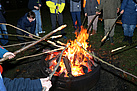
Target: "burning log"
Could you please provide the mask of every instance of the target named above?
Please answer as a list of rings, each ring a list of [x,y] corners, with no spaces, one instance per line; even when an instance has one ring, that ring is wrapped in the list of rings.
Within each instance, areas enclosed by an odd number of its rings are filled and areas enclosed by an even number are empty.
[[[82,65],[79,66],[82,67],[83,71],[85,74],[88,73],[88,68],[86,66]]]
[[[14,52],[15,55],[21,52],[26,50],[31,47],[44,40],[54,33],[60,30],[61,30],[67,26],[65,25],[61,25],[63,26],[59,27],[53,31],[52,31],[40,39],[35,42],[33,42],[33,43],[28,45],[25,47],[21,48],[21,49]],[[0,62],[2,62],[8,59],[9,56],[7,56],[1,59],[0,58]]]
[[[66,74],[70,77],[74,77],[73,76],[71,73],[71,68],[69,60],[67,57],[63,57],[63,60],[68,74]]]

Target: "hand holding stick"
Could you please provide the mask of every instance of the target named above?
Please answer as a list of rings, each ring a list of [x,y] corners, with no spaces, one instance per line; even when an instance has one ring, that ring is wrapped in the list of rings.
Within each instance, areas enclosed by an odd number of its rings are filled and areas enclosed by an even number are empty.
[[[69,42],[64,49],[63,49],[59,58],[59,60],[53,71],[49,76],[49,80],[51,80],[52,77],[56,71],[60,64],[62,55],[65,50],[70,44]],[[45,89],[44,87],[42,91],[46,91],[46,87]]]

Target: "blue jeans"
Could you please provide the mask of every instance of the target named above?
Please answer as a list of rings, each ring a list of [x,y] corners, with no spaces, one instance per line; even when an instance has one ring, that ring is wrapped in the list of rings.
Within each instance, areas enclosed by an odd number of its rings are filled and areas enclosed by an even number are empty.
[[[76,29],[77,29],[77,25],[75,24],[76,20],[77,20],[79,28],[81,28],[82,23],[81,22],[81,14],[80,13],[82,12],[78,11],[80,12],[71,12],[72,20],[73,20],[73,24],[75,28]]]
[[[124,30],[123,29],[124,33],[124,36],[132,37],[134,32],[134,30],[136,26],[137,25],[134,25],[122,24],[122,26]]]
[[[42,24],[40,12],[39,10],[32,10],[35,14],[36,19],[36,23],[35,34],[36,34],[42,31]]]
[[[0,40],[3,45],[7,44],[8,42],[8,35],[0,35]],[[0,24],[0,29],[1,27],[0,32],[0,34],[8,34],[7,31],[6,25]]]

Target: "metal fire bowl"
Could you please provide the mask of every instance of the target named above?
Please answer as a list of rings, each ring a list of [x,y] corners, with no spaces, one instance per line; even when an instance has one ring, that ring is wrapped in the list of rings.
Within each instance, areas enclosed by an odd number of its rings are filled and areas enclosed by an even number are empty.
[[[84,75],[75,77],[68,77],[70,78],[66,77],[63,77],[53,76],[51,80],[52,80],[52,89],[51,87],[50,91],[89,91],[92,87],[93,89],[93,87],[98,81],[100,77],[100,65],[96,66],[98,67],[94,67],[94,69],[90,72]],[[43,55],[43,56],[40,62],[40,65],[42,73],[47,77],[49,74],[44,70],[47,68],[47,64],[45,62],[46,55]]]

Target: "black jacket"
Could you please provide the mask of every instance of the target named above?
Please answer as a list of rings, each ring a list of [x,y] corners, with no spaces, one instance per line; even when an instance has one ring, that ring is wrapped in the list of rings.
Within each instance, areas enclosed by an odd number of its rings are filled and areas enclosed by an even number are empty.
[[[36,20],[35,20],[31,22],[29,22],[29,20],[27,18],[27,12],[25,15],[18,20],[17,26],[18,26],[22,29],[28,31],[26,30],[29,26],[30,27],[30,31],[27,32],[29,32],[33,34],[34,34],[35,28]],[[27,33],[26,35],[28,35]]]
[[[42,4],[41,0],[33,0],[29,0],[28,4],[28,8],[31,10],[35,10],[34,6],[40,7],[37,5],[40,4]],[[39,3],[37,2],[39,1]]]

